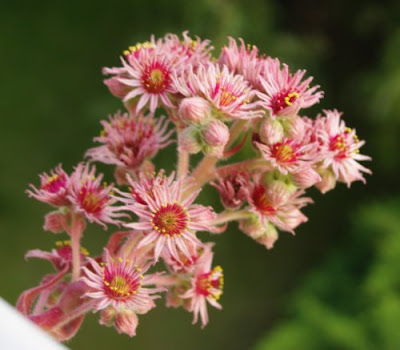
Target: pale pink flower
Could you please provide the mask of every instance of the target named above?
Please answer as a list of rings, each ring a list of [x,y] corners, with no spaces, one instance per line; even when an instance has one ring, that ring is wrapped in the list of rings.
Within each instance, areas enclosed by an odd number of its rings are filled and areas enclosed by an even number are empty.
[[[72,259],[72,255],[71,242],[68,240],[64,241],[56,241],[56,248],[50,252],[44,251],[37,249],[28,251],[25,255],[25,258],[35,258],[44,259],[50,261],[53,265],[55,269],[60,271],[64,269],[66,266],[71,267]],[[80,251],[81,255],[81,261],[84,261],[89,254],[85,248],[81,247]]]
[[[207,66],[201,65],[194,69],[190,66],[181,74],[174,74],[172,78],[175,86],[179,93],[186,97],[192,97],[199,96],[204,98],[211,103],[213,110],[213,114],[218,117],[232,119],[245,119],[258,118],[264,114],[258,107],[258,102],[252,102],[256,92],[251,88],[242,75],[236,75],[228,70],[226,66],[222,68],[215,64],[210,63]]]
[[[261,89],[260,77],[265,69],[262,58],[259,57],[259,49],[254,45],[246,44],[240,37],[240,47],[234,38],[229,37],[229,45],[222,48],[218,62],[221,66],[226,65],[229,69],[237,74],[243,75],[246,80],[256,89]]]
[[[247,200],[249,194],[250,188],[249,174],[245,172],[235,171],[224,177],[218,178],[218,183],[214,182],[209,183],[219,191],[221,201],[225,208],[232,209],[237,209],[241,207],[243,203]]]
[[[122,114],[118,112],[107,121],[100,122],[104,128],[100,136],[95,138],[94,140],[104,145],[89,149],[85,155],[95,161],[99,161],[106,164],[114,164],[120,167],[135,171],[139,170],[145,160],[153,158],[159,150],[166,147],[174,141],[170,139],[174,130],[167,131],[169,123],[164,117],[160,117],[157,121],[152,113],[146,116],[140,115],[134,116],[127,113]]]
[[[32,190],[27,190],[27,194],[31,197],[33,197],[38,200],[58,207],[67,205],[70,203],[67,197],[68,195],[68,189],[70,180],[68,175],[64,171],[60,164],[53,170],[51,170],[50,174],[44,173],[39,175],[41,184],[39,189],[31,184],[30,186]]]
[[[142,314],[146,313],[155,306],[154,300],[159,296],[154,294],[164,290],[161,288],[149,288],[145,286],[153,284],[152,279],[155,275],[144,275],[151,265],[149,264],[142,266],[136,265],[134,261],[120,257],[114,258],[106,250],[104,256],[104,263],[99,263],[93,259],[89,258],[91,270],[87,267],[82,268],[85,276],[81,280],[91,289],[84,295],[96,301],[94,307],[97,311],[106,309],[109,305],[117,311],[125,309],[130,310],[138,314]]]
[[[315,123],[316,133],[321,146],[321,154],[323,154],[323,159],[321,167],[323,169],[331,168],[333,172],[338,180],[345,183],[349,186],[354,181],[361,181],[365,183],[363,173],[371,174],[372,172],[357,161],[372,160],[369,156],[363,155],[359,153],[359,149],[364,145],[365,141],[360,141],[357,136],[355,129],[348,128],[343,120],[341,120],[341,113],[336,110],[324,110],[325,116],[319,116]]]
[[[263,158],[270,163],[273,167],[278,169],[282,174],[295,173],[311,167],[318,159],[317,144],[311,143],[303,143],[300,141],[290,138],[285,137],[282,141],[268,145],[254,141],[254,144],[261,152]]]
[[[112,197],[113,185],[106,185],[101,183],[103,175],[95,176],[95,166],[89,167],[89,164],[80,163],[75,169],[70,178],[71,183],[70,194],[68,198],[72,204],[73,210],[85,216],[88,221],[97,223],[107,228],[106,223],[119,225],[121,222],[115,218],[126,216],[125,215],[117,212],[118,208],[111,205],[116,201]]]
[[[170,98],[176,91],[172,83],[171,74],[175,69],[179,69],[183,59],[179,59],[161,45],[151,43],[144,48],[142,44],[137,50],[132,50],[132,53],[125,53],[125,59],[121,59],[123,65],[122,69],[108,68],[102,69],[105,74],[117,75],[119,82],[130,88],[130,91],[123,97],[123,101],[134,105],[137,113],[143,110],[148,106],[152,114],[158,106],[162,105],[169,108],[174,108]],[[122,87],[118,87],[118,92],[123,91]]]
[[[317,91],[320,86],[309,87],[313,78],[309,77],[302,81],[305,74],[305,70],[299,70],[292,74],[290,73],[289,68],[285,63],[281,69],[281,62],[277,59],[273,59],[268,57],[264,61],[265,68],[263,74],[260,79],[263,89],[256,93],[263,102],[262,105],[269,111],[271,116],[295,116],[301,108],[307,108],[317,103],[323,96],[323,92]]]
[[[195,40],[188,35],[188,30],[182,33],[183,37],[183,41],[177,35],[173,34],[166,34],[161,42],[156,43],[163,46],[163,50],[171,54],[175,60],[180,60],[182,64],[196,66],[200,64],[207,64],[211,59],[211,52],[213,48],[210,44],[210,40],[201,40],[197,35]],[[183,58],[183,63],[181,59],[181,58]]]
[[[211,250],[207,248],[204,252],[197,263],[194,267],[193,276],[191,280],[191,288],[186,293],[181,296],[181,298],[190,300],[189,310],[194,314],[193,323],[197,323],[200,314],[201,323],[203,328],[208,322],[207,302],[218,309],[222,308],[218,301],[223,292],[224,279],[222,267],[218,266],[211,268],[212,264],[213,254]]]
[[[152,182],[152,187],[149,191],[147,187],[148,179],[144,183],[131,183],[134,192],[140,197],[139,201],[132,200],[130,204],[126,199],[126,194],[122,200],[129,203],[121,208],[134,212],[139,218],[139,222],[125,224],[126,227],[144,231],[146,235],[138,244],[138,249],[149,244],[154,244],[154,259],[157,261],[161,253],[166,250],[176,259],[180,261],[179,252],[183,253],[189,260],[191,256],[189,245],[202,246],[202,244],[195,235],[195,231],[212,231],[213,227],[208,223],[216,217],[212,208],[193,204],[200,190],[194,191],[184,199],[183,191],[188,188],[187,181],[182,179],[171,181],[162,177],[156,177]]]
[[[304,194],[304,190],[301,190],[294,192],[289,191],[284,183],[277,181],[267,185],[262,183],[258,178],[253,185],[250,193],[249,200],[251,211],[257,214],[262,223],[265,227],[270,222],[282,230],[294,233],[294,229],[300,224],[308,220],[306,216],[301,213],[300,209],[309,203],[313,203],[311,199],[307,197],[300,197]]]

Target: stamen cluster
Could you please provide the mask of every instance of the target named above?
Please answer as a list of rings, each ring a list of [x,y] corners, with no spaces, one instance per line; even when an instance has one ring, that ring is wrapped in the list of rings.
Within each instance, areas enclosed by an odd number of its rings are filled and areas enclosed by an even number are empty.
[[[59,165],[49,172],[41,174],[39,187],[30,184],[29,196],[52,206],[54,210],[45,216],[44,229],[55,234],[66,234],[69,239],[58,242],[52,251],[31,250],[25,256],[50,260],[56,272],[45,276],[39,285],[22,293],[17,304],[17,309],[62,342],[76,335],[88,311],[100,312],[101,325],[116,327],[117,332],[135,336],[139,316],[156,307],[155,300],[165,293],[166,306],[181,307],[193,314],[193,322],[200,320],[203,328],[209,321],[207,304],[219,309],[224,286],[223,269],[219,266],[213,267],[213,243],[205,242],[202,232],[221,233],[230,230],[230,221],[237,221],[239,230],[270,250],[283,230],[293,234],[298,226],[308,220],[301,209],[313,202],[305,191],[314,186],[324,194],[340,183],[365,182],[364,175],[372,172],[359,162],[371,159],[359,152],[365,141],[360,141],[354,129],[347,127],[341,113],[334,109],[324,110],[313,119],[304,115],[304,110],[320,102],[324,94],[304,70],[293,71],[278,59],[259,54],[258,47],[231,38],[218,57],[212,56],[212,47],[209,40],[193,39],[184,31],[183,38],[170,34],[130,46],[122,53],[120,66],[102,69],[108,77],[104,82],[112,94],[121,100],[126,111],[117,113],[101,122],[102,132],[93,140],[99,144],[85,152],[88,162],[78,164],[69,174]],[[106,229],[113,225],[120,228],[111,234],[102,254],[90,255],[80,244],[87,223],[97,224]],[[218,213],[209,205],[197,201],[201,189],[214,187],[225,209]],[[170,162],[176,169],[160,169],[154,161],[156,155],[175,143],[178,156]],[[115,185],[103,183],[103,174],[97,174],[93,161],[114,166]],[[231,157],[240,152],[245,144],[251,151],[243,161],[233,162]],[[199,153],[202,157],[197,163],[190,155]]]

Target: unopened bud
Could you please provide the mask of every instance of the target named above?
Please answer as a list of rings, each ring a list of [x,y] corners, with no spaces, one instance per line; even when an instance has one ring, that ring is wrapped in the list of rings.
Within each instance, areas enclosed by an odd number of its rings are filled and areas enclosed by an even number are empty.
[[[101,314],[99,322],[102,325],[109,327],[113,326],[114,324],[116,313],[114,308],[112,307],[108,307],[101,312]]]
[[[192,123],[199,124],[205,121],[209,117],[211,109],[209,102],[204,99],[200,97],[191,97],[189,98],[184,98],[180,104],[179,109],[179,114],[182,120],[187,123]]]
[[[136,335],[136,330],[138,323],[138,318],[135,312],[132,311],[127,309],[118,310],[116,314],[115,321],[115,328],[117,329],[118,333],[124,333],[132,337]]]
[[[328,169],[322,169],[318,171],[322,179],[322,180],[314,185],[324,194],[329,191],[335,188],[336,184],[336,179],[335,175],[332,170]]]
[[[276,120],[273,120],[268,118],[264,120],[261,124],[259,133],[261,141],[266,144],[274,144],[278,142],[283,141],[282,140],[284,136],[284,130],[280,122]]]
[[[203,139],[205,143],[209,146],[216,147],[221,147],[226,145],[229,140],[229,128],[222,122],[218,120],[213,120],[204,127],[203,134]]]
[[[191,154],[195,154],[201,151],[203,147],[203,145],[201,139],[201,134],[197,127],[193,126],[189,126],[183,130],[179,135],[179,150],[181,151],[185,151]]]
[[[120,78],[118,76],[107,79],[104,80],[104,84],[108,87],[112,95],[113,95],[119,98],[124,98],[126,95],[131,89],[130,87],[124,84],[119,81]]]
[[[49,231],[53,233],[60,233],[64,231],[66,226],[66,219],[65,214],[62,213],[58,211],[54,211],[47,214],[46,214],[44,223],[43,228],[44,230]]]

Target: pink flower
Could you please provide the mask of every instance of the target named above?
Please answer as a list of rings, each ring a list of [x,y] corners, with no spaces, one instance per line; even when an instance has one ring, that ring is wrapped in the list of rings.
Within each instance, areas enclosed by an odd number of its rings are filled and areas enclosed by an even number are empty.
[[[198,36],[194,41],[188,34],[188,30],[183,33],[183,41],[177,35],[173,34],[168,34],[164,36],[164,41],[157,44],[159,45],[163,45],[165,51],[169,52],[177,60],[184,58],[183,64],[188,65],[196,66],[200,64],[207,64],[211,59],[211,52],[214,48],[210,44],[210,40],[201,40]]]
[[[251,211],[257,214],[262,224],[266,227],[268,221],[282,230],[294,233],[294,229],[300,224],[308,220],[306,216],[301,213],[300,209],[309,203],[313,203],[311,199],[307,197],[301,197],[304,191],[300,190],[293,193],[289,191],[284,183],[277,181],[267,185],[263,184],[259,179],[256,179],[252,187],[249,198],[249,202],[251,207]]]
[[[154,299],[159,298],[155,293],[162,291],[162,288],[146,288],[147,285],[153,284],[152,279],[155,275],[145,275],[151,264],[139,267],[132,260],[119,257],[114,259],[105,249],[105,262],[100,264],[93,259],[89,258],[91,269],[87,267],[82,268],[85,275],[82,279],[90,289],[84,296],[96,300],[94,307],[97,311],[106,309],[110,306],[118,312],[125,309],[130,310],[138,314],[142,314],[146,313],[155,306]]]
[[[90,168],[88,164],[80,163],[75,169],[70,178],[71,184],[71,193],[68,197],[73,206],[73,210],[84,215],[89,222],[95,222],[107,228],[106,223],[119,225],[121,221],[114,219],[125,215],[115,212],[119,209],[116,207],[112,207],[112,205],[115,201],[111,196],[113,185],[106,186],[101,183],[103,175],[95,176],[95,165]]]
[[[262,111],[258,109],[258,104],[255,102],[251,102],[255,94],[249,85],[241,75],[236,75],[228,70],[226,66],[221,69],[218,65],[212,64],[208,64],[207,66],[201,65],[196,69],[189,67],[181,74],[174,74],[172,78],[179,93],[186,97],[192,97],[199,96],[204,98],[212,104],[214,115],[222,118],[235,119],[246,119],[257,118],[263,115]]]
[[[363,155],[359,153],[359,149],[364,145],[365,141],[360,141],[357,136],[355,129],[351,129],[346,126],[344,121],[340,119],[342,114],[335,110],[324,110],[325,116],[319,116],[315,123],[316,133],[321,146],[321,152],[324,156],[321,167],[322,169],[331,168],[333,172],[338,180],[345,183],[349,186],[354,181],[361,181],[365,183],[363,173],[371,174],[372,172],[357,161],[372,160],[369,156]]]
[[[206,249],[194,268],[193,276],[191,280],[191,287],[185,294],[181,296],[184,299],[190,299],[190,303],[189,310],[194,313],[193,324],[197,323],[199,315],[200,315],[202,326],[203,328],[208,322],[207,302],[216,308],[221,310],[222,306],[218,302],[223,292],[224,279],[222,267],[218,266],[211,269],[213,254],[210,249]]]
[[[60,271],[64,269],[64,267],[69,266],[70,268],[72,261],[72,255],[71,242],[67,240],[65,241],[56,241],[56,249],[54,249],[50,252],[39,250],[37,249],[28,251],[25,256],[25,258],[35,258],[44,259],[49,261],[54,265],[55,269]],[[85,257],[89,255],[88,251],[82,247],[80,251],[81,253],[81,261],[84,261]]]
[[[104,128],[100,136],[95,138],[94,140],[104,145],[89,149],[85,154],[93,160],[108,164],[114,164],[120,167],[136,171],[139,170],[145,160],[153,158],[159,150],[166,147],[173,142],[170,138],[174,131],[173,130],[167,131],[170,122],[165,121],[165,117],[160,117],[157,122],[152,114],[145,116],[141,115],[133,116],[126,113],[122,114],[118,112],[107,121],[100,122]]]
[[[154,259],[157,261],[161,253],[167,250],[169,254],[180,261],[179,252],[183,253],[186,257],[190,259],[190,245],[202,246],[202,243],[196,238],[195,231],[212,231],[213,227],[208,223],[216,216],[211,208],[193,204],[200,190],[193,192],[184,199],[183,191],[188,188],[187,183],[183,179],[176,180],[171,182],[171,178],[157,177],[152,180],[152,188],[148,189],[148,180],[137,184],[131,182],[133,190],[140,199],[139,201],[133,200],[123,208],[131,211],[139,217],[140,222],[129,223],[124,226],[146,232],[145,238],[139,242],[138,249],[149,244],[155,244],[154,251]]]
[[[171,77],[172,71],[179,68],[184,58],[179,59],[163,45],[154,42],[144,45],[144,44],[131,47],[129,51],[125,52],[125,59],[122,59],[123,67],[119,69],[113,68],[106,68],[102,71],[106,74],[116,75],[120,83],[130,88],[130,91],[123,96],[124,103],[133,100],[137,113],[144,109],[148,104],[151,112],[154,112],[157,107],[161,104],[170,108],[174,107],[169,96],[176,92],[173,86]],[[124,88],[118,87],[118,92],[122,92]]]
[[[265,108],[270,111],[271,116],[295,116],[301,108],[307,108],[317,103],[323,96],[323,92],[317,91],[320,86],[315,86],[311,88],[309,86],[313,78],[310,77],[302,81],[305,74],[305,70],[298,70],[292,75],[289,70],[288,66],[284,64],[282,70],[280,61],[277,59],[268,58],[264,60],[265,69],[260,79],[263,89],[256,93],[262,101]]]
[[[264,159],[269,162],[272,166],[277,168],[282,174],[295,173],[300,171],[306,168],[310,168],[317,160],[317,145],[312,143],[303,143],[291,138],[285,138],[281,141],[270,145],[266,145],[258,142],[253,143],[260,150]]]
[[[246,44],[243,39],[239,39],[240,43],[240,47],[234,38],[229,37],[229,45],[222,48],[218,61],[221,66],[226,65],[229,69],[237,74],[243,75],[244,77],[255,89],[260,90],[262,87],[260,81],[260,76],[262,75],[265,68],[262,60],[259,56],[258,48],[254,45]]]
[[[218,184],[212,181],[211,185],[216,188],[219,192],[221,201],[225,208],[232,209],[237,209],[241,207],[243,203],[247,200],[249,194],[250,186],[249,175],[245,172],[240,172],[236,171],[223,178],[218,178]]]
[[[31,184],[30,186],[33,190],[27,190],[28,195],[38,200],[58,207],[65,206],[69,204],[68,195],[68,189],[70,180],[68,175],[64,171],[60,164],[53,170],[51,170],[50,175],[46,173],[39,175],[41,184],[40,188],[38,189]]]

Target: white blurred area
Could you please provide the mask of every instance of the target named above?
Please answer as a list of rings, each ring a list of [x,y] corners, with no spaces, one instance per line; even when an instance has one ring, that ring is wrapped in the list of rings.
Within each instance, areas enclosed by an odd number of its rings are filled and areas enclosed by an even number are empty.
[[[68,348],[63,345],[58,343],[33,323],[27,319],[1,298],[0,299],[0,350],[67,350]]]

